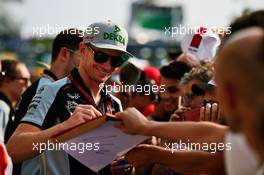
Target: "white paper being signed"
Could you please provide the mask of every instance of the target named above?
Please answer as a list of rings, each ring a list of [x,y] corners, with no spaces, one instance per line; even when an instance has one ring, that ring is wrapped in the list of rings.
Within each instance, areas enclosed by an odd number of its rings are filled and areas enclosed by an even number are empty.
[[[76,150],[72,149],[64,150],[69,154],[90,169],[96,172],[103,168],[112,162],[116,158],[121,156],[140,143],[144,141],[148,137],[144,136],[134,135],[129,135],[125,134],[121,131],[113,126],[115,122],[111,121],[108,121],[100,127],[83,134],[70,140],[66,141],[69,145],[73,143],[77,145],[80,143],[84,144],[87,143],[98,143],[97,151],[93,150],[85,150],[84,152],[77,149]],[[99,146],[99,151],[98,149]]]

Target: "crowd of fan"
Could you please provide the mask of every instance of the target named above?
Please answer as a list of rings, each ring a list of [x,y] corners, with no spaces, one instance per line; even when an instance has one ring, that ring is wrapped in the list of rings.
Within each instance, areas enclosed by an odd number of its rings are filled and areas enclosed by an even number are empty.
[[[114,105],[115,116],[123,120],[115,126],[129,134],[137,134],[150,136],[149,140],[128,152],[123,158],[134,167],[134,174],[202,174],[263,175],[264,149],[264,113],[263,109],[264,101],[264,10],[247,13],[230,23],[232,33],[223,37],[208,29],[204,32],[199,31],[195,34],[187,34],[183,38],[181,44],[182,53],[166,64],[159,68],[138,64],[139,60],[130,59],[113,72],[110,78],[104,84],[112,87],[113,91],[108,93],[117,97],[122,105],[123,111]],[[36,125],[27,119],[23,119],[31,105],[31,100],[42,88],[45,84],[52,83],[67,76],[76,67],[85,63],[80,63],[82,53],[87,55],[82,47],[83,38],[78,33],[62,32],[53,40],[52,53],[52,60],[49,70],[45,70],[42,77],[31,84],[29,71],[24,64],[16,60],[1,60],[0,99],[0,139],[1,143],[0,152],[0,175],[18,174],[35,175],[45,172],[42,163],[41,156],[32,151],[31,144],[35,141],[45,141],[51,132],[58,132],[58,128],[52,130],[46,117],[43,126],[38,126],[44,133],[38,136],[40,140],[35,140],[26,134],[40,131],[33,128],[29,128],[29,124]],[[116,85],[127,87],[134,86],[148,87],[148,93],[144,88],[139,91],[125,88],[118,92],[114,91]],[[99,59],[101,57],[94,47],[89,47]],[[70,117],[73,121],[64,124],[68,126],[72,126],[76,118]],[[111,56],[111,66],[119,67],[112,59],[116,56]],[[93,108],[93,116],[101,116]],[[109,170],[103,170],[100,174],[110,174]],[[100,105],[101,101],[95,98],[95,102]],[[75,115],[75,111],[69,111],[70,115]],[[186,146],[173,147],[182,143]],[[85,114],[79,107],[79,113]],[[160,87],[156,92],[154,87]],[[56,172],[61,175],[66,172]],[[114,54],[108,51],[108,55]],[[72,174],[72,170],[66,174]]]

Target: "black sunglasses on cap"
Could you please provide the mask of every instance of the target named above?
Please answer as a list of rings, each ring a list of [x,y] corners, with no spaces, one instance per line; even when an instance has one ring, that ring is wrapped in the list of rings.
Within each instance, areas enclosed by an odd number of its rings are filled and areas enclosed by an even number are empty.
[[[91,47],[89,45],[89,49],[90,47],[94,53],[94,61],[97,63],[104,63],[108,61],[110,58],[110,63],[112,67],[116,68],[121,66],[122,64],[128,60],[128,57],[124,55],[120,56],[112,56],[100,51],[96,51]]]

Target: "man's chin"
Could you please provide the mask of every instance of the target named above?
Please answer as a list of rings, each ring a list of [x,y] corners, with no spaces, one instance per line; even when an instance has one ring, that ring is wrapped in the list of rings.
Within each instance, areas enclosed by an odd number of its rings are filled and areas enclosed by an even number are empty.
[[[98,83],[102,83],[106,82],[109,77],[110,76],[106,77],[96,79],[94,80]]]

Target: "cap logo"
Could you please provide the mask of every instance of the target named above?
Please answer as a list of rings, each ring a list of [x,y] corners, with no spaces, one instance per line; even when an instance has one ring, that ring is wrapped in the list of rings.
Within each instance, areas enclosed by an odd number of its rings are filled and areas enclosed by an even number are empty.
[[[115,25],[114,33],[116,33],[120,31],[120,28],[119,27]]]
[[[207,32],[207,28],[201,27],[202,28],[198,29],[198,33],[194,35],[194,36],[191,42],[190,46],[196,48],[198,48],[200,45],[202,40],[202,36]]]
[[[202,40],[202,36],[199,34],[195,34],[192,40],[190,45],[191,47],[198,48],[199,47]]]
[[[125,39],[122,35],[116,34],[122,30],[117,26],[115,24],[115,27],[113,33],[109,32],[105,32],[103,35],[103,38],[106,40],[111,40],[116,41],[120,43],[125,46]]]

